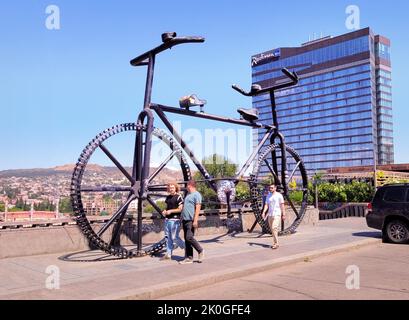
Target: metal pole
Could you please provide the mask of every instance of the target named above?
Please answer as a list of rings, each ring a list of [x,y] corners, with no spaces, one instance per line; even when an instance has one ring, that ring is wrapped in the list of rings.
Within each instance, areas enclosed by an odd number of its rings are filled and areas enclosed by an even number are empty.
[[[5,209],[4,222],[7,222],[8,206],[8,201],[6,201],[5,204]]]
[[[30,221],[34,220],[33,219],[34,208],[34,204],[32,201],[31,205],[30,214]]]
[[[375,148],[375,144],[374,146],[373,152],[374,156],[374,167],[373,165],[374,171],[374,186],[376,190],[377,188],[377,158]]]
[[[56,202],[55,217],[57,220],[59,217],[59,197]]]

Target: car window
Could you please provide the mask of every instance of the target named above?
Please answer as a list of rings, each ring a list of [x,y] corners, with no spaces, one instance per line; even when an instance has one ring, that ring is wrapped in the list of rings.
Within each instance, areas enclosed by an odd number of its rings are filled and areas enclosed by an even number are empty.
[[[384,195],[384,201],[388,202],[399,203],[405,202],[406,189],[402,187],[393,187],[387,189]]]

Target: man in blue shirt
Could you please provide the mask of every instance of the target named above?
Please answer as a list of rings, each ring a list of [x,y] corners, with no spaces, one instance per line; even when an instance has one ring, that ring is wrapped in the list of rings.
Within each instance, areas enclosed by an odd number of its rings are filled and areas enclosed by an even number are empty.
[[[183,264],[188,264],[193,263],[193,247],[198,253],[198,262],[201,263],[204,257],[204,251],[198,242],[194,237],[195,230],[198,226],[199,213],[201,208],[202,197],[200,193],[196,190],[196,184],[194,180],[190,180],[187,185],[188,194],[184,201],[183,208],[181,214],[185,240],[185,259],[179,263]]]

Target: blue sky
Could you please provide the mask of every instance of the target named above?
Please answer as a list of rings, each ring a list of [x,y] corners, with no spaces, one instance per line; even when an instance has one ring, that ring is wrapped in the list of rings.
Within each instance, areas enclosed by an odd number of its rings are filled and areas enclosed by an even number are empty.
[[[409,65],[407,58],[409,47],[407,39],[409,5],[407,1],[392,0],[382,5],[374,1],[344,1],[340,0],[288,1],[135,1],[17,0],[0,3],[0,82],[1,134],[0,169],[46,167],[75,162],[84,146],[100,131],[115,124],[134,121],[143,99],[145,76],[144,69],[130,67],[129,59],[160,43],[160,34],[165,31],[176,31],[180,35],[200,35],[206,38],[206,43],[177,47],[160,55],[157,60],[153,101],[176,106],[179,97],[193,92],[208,100],[206,112],[235,117],[237,106],[251,107],[251,101],[230,89],[232,82],[247,88],[251,82],[250,55],[281,46],[297,46],[306,41],[311,34],[337,35],[348,32],[345,26],[345,8],[351,4],[358,5],[361,11],[361,27],[371,26],[375,33],[390,37],[392,45],[395,147],[395,159],[397,163],[409,163],[409,149],[406,145],[406,139],[409,135],[409,106],[407,102]],[[52,3],[60,7],[61,29],[52,31],[45,27],[46,7]],[[183,127],[204,129],[215,124],[183,117]],[[230,126],[217,124],[218,129]]]

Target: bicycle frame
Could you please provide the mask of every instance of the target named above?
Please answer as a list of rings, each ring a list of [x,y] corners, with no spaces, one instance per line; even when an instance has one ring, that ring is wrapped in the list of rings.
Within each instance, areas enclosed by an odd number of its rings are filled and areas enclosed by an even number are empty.
[[[192,117],[207,119],[215,121],[228,123],[256,128],[265,128],[267,131],[263,138],[254,150],[241,169],[234,177],[229,179],[235,180],[235,184],[237,184],[251,164],[266,141],[276,133],[276,129],[274,126],[266,125],[259,123],[252,123],[244,120],[232,119],[204,113],[156,104],[151,104],[150,108],[156,112],[156,113],[184,150],[202,175],[209,183],[212,188],[216,191],[216,186],[214,177],[211,176],[203,165],[195,156],[192,150],[187,145],[179,133],[175,130],[165,113],[166,112],[184,115]]]
[[[285,154],[286,147],[284,137],[279,131],[274,92],[276,87],[269,90],[270,96],[273,120],[273,125],[268,125],[241,120],[228,118],[174,107],[151,103],[155,60],[155,49],[150,52],[146,53],[138,64],[134,62],[133,65],[147,65],[147,72],[143,111],[139,115],[137,120],[140,130],[136,137],[135,148],[133,177],[136,181],[143,182],[146,180],[149,169],[151,145],[151,136],[153,128],[153,122],[154,118],[151,109],[155,112],[180,144],[202,175],[208,182],[212,189],[216,191],[216,179],[209,174],[204,166],[195,156],[193,152],[182,139],[180,134],[175,130],[166,115],[165,112],[200,118],[209,119],[215,121],[228,123],[256,128],[266,129],[267,131],[244,165],[232,180],[237,184],[251,164],[267,140],[269,139],[272,145],[278,137],[282,154]],[[272,155],[273,163],[273,168],[269,167],[269,170],[273,173],[276,184],[281,185],[278,175],[275,151]],[[147,193],[143,183],[139,185],[141,198]],[[286,169],[281,174],[281,181],[285,181]],[[286,168],[286,160],[283,156],[282,168]],[[143,127],[146,128],[145,140],[143,138]],[[145,145],[145,149],[142,156],[142,146]],[[258,94],[266,92],[265,89]],[[146,125],[144,125],[145,118],[147,121]],[[132,61],[139,60],[137,58]],[[285,183],[283,186],[286,189]]]
[[[154,75],[155,57],[157,54],[178,44],[185,43],[203,42],[205,39],[198,37],[187,37],[183,38],[175,38],[166,41],[161,45],[139,56],[131,61],[131,65],[136,66],[147,66],[147,71],[143,110],[139,115],[136,122],[138,128],[135,140],[134,158],[133,163],[132,178],[136,181],[132,187],[134,191],[138,196],[138,235],[142,234],[142,200],[147,200],[160,214],[161,211],[154,201],[147,197],[149,172],[154,118],[152,110],[157,114],[185,151],[213,190],[217,192],[216,179],[212,177],[183,140],[178,132],[174,128],[164,113],[167,112],[202,118],[239,125],[249,126],[253,128],[258,128],[267,129],[266,133],[242,168],[233,179],[236,185],[242,177],[253,161],[264,144],[269,138],[272,145],[278,137],[282,156],[285,155],[286,147],[284,137],[279,131],[274,92],[275,90],[291,86],[298,82],[298,78],[296,74],[283,69],[283,72],[293,80],[291,82],[283,83],[273,87],[257,90],[257,92],[251,92],[247,93],[236,86],[232,87],[246,96],[255,96],[264,93],[269,93],[271,102],[273,121],[273,125],[267,125],[223,117],[151,103],[152,91]],[[281,182],[278,176],[278,169],[276,152],[274,150],[271,155],[273,162],[273,168],[267,163],[268,168],[273,175],[276,185],[282,185],[286,194],[288,190],[285,180],[287,175],[287,166],[286,157],[282,157],[282,161]],[[139,252],[143,243],[139,235],[137,247]]]

